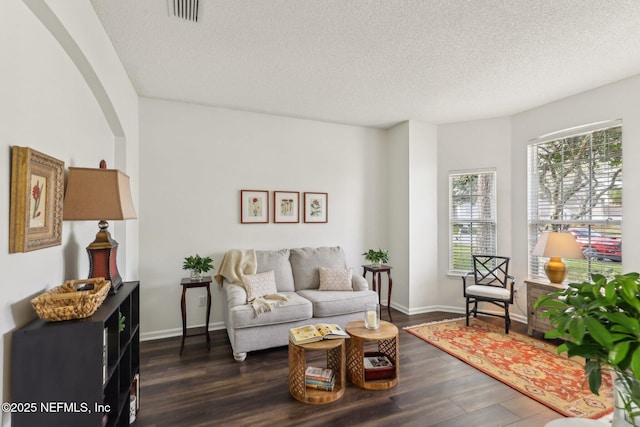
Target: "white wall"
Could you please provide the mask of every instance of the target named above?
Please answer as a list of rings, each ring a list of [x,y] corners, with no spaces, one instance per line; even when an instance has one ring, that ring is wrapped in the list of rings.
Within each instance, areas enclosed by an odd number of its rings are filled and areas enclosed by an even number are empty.
[[[388,223],[393,282],[392,307],[409,314],[426,311],[437,300],[436,296],[439,290],[437,271],[438,250],[437,241],[438,232],[437,211],[434,207],[437,199],[437,126],[415,121],[406,121],[388,130],[387,158],[382,166],[389,168],[389,197],[387,207],[389,211]],[[387,288],[383,286],[383,298]]]
[[[1,174],[0,197],[5,208],[0,211],[0,240],[5,246],[0,252],[0,262],[3,278],[0,319],[0,328],[3,338],[0,344],[0,358],[2,365],[0,401],[9,401],[11,336],[13,331],[36,316],[28,300],[48,288],[62,284],[64,280],[85,277],[88,272],[88,260],[84,247],[93,240],[97,229],[95,223],[63,222],[62,245],[26,253],[8,254],[8,243],[11,164],[11,146],[27,146],[63,161],[66,165],[96,167],[102,158],[114,165],[115,135],[104,109],[105,104],[111,104],[113,114],[121,123],[121,139],[127,143],[126,152],[137,152],[137,98],[89,3],[75,3],[72,15],[64,1],[31,0],[24,3],[18,0],[3,0],[0,4],[0,93],[0,139],[6,146],[0,153]],[[95,81],[100,83],[108,97],[102,104],[97,103]],[[10,416],[2,413],[2,426],[10,425]],[[131,263],[120,264],[123,270],[136,270]],[[126,171],[135,176],[138,166],[134,164]],[[134,251],[137,236],[130,232],[128,238],[134,242]],[[93,56],[102,58],[100,63],[91,63]]]
[[[423,307],[431,306],[436,301],[440,286],[438,279],[438,216],[436,207],[438,186],[438,153],[437,126],[415,121],[410,121],[410,131],[409,170],[410,175],[409,190],[409,210],[410,214],[409,251],[410,266],[408,283],[410,288],[409,307],[405,312],[411,313],[423,311]]]
[[[183,257],[194,254],[213,256],[217,268],[228,249],[276,249],[307,246],[341,246],[345,249],[348,265],[354,268],[354,274],[361,274],[362,252],[371,247],[386,246],[387,234],[384,227],[387,220],[386,172],[378,166],[384,163],[386,131],[221,109],[189,104],[142,98],[140,104],[141,164],[140,232],[141,326],[143,339],[181,334],[180,299],[180,279],[188,274],[181,269]],[[272,220],[273,190],[302,192],[328,192],[328,224],[313,224],[295,224],[274,224]],[[239,192],[243,190],[270,190],[270,224],[240,224]],[[204,295],[204,290],[196,289],[188,291],[188,325],[204,324],[204,309],[197,306],[197,295]],[[212,291],[214,301],[211,316],[212,328],[223,328],[221,292],[215,284]]]
[[[410,304],[410,288],[409,284],[410,256],[409,250],[410,230],[409,190],[410,178],[409,164],[410,144],[410,123],[406,121],[388,130],[388,141],[386,166],[389,170],[388,191],[388,201],[387,205],[390,211],[388,219],[390,263],[394,266],[392,272],[394,283],[392,295],[394,307],[408,311]]]
[[[444,125],[438,127],[438,221],[440,234],[438,241],[440,256],[438,260],[440,285],[438,303],[444,308],[460,310],[464,305],[464,299],[462,295],[462,282],[459,276],[448,276],[448,258],[449,248],[448,233],[449,211],[448,177],[451,171],[495,168],[497,181],[497,204],[498,234],[497,249],[499,254],[508,256],[512,254],[511,245],[512,224],[511,217],[511,198],[513,189],[511,185],[511,118],[492,119]],[[526,304],[521,306],[526,310]]]

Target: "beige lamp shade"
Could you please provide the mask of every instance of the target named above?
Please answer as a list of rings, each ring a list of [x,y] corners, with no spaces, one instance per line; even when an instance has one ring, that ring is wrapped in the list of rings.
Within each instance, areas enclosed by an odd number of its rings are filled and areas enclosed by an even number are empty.
[[[63,208],[63,220],[116,220],[137,219],[130,191],[129,177],[120,171],[112,169],[70,168]]]
[[[540,237],[531,255],[553,258],[583,259],[585,258],[583,253],[572,234],[568,232],[544,232]]]
[[[544,265],[545,273],[551,283],[562,283],[567,275],[567,268],[560,258],[580,259],[584,259],[584,254],[571,233],[565,232],[544,232],[540,237],[531,255],[548,257],[549,261]]]

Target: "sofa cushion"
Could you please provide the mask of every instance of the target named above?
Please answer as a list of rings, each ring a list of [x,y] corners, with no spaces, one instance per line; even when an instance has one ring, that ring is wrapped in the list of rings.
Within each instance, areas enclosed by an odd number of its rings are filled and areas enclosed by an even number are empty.
[[[276,287],[279,292],[291,292],[295,291],[293,276],[289,259],[290,253],[288,249],[283,249],[278,251],[255,251],[257,263],[257,273],[262,273],[270,270],[274,270]]]
[[[319,289],[319,267],[334,268],[346,268],[346,260],[344,250],[340,247],[322,247],[318,248],[301,248],[291,249],[290,254],[290,260],[294,281],[295,290],[314,289]]]
[[[352,282],[352,269],[334,269],[322,267],[319,267],[319,290],[324,291],[353,291]]]
[[[290,299],[271,311],[264,312],[257,316],[252,308],[251,304],[247,304],[235,306],[229,310],[229,321],[232,327],[237,329],[276,324],[287,323],[309,319],[313,317],[312,305],[311,302],[301,297],[295,293],[283,292]]]
[[[250,302],[256,298],[268,295],[272,295],[277,293],[274,271],[270,270],[271,271],[250,275],[242,275],[242,279],[247,293],[247,301]]]
[[[362,291],[367,290],[369,289],[369,285],[366,279],[363,277],[356,274],[357,275],[352,275],[352,287],[354,291]]]
[[[324,291],[307,289],[298,291],[297,294],[310,301],[313,307],[313,318],[319,318],[347,314],[357,312],[364,312],[364,305],[370,303],[378,303],[378,297],[377,293],[369,290],[348,292],[340,291]]]

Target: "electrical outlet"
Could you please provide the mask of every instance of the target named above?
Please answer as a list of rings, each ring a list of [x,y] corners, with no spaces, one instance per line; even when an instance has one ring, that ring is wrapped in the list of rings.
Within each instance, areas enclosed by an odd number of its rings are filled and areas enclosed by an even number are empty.
[[[198,306],[202,307],[205,306],[206,301],[206,297],[204,296],[199,296],[198,301]]]

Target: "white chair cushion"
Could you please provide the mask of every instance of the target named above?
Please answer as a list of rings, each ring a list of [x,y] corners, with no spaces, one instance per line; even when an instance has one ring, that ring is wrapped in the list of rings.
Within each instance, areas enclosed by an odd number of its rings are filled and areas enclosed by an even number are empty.
[[[471,285],[466,288],[466,294],[469,296],[473,296],[506,300],[510,300],[510,290],[500,287],[491,286],[475,285]]]

